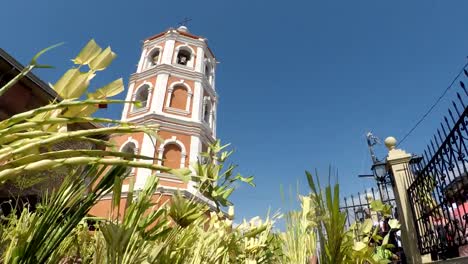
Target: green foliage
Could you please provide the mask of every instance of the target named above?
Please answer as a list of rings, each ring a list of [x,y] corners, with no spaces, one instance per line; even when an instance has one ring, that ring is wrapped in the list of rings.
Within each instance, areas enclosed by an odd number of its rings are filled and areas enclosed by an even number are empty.
[[[106,172],[96,173],[100,170],[97,166],[93,166],[87,170],[76,170],[66,178],[59,190],[53,193],[46,206],[41,207],[35,212],[29,212],[27,208],[22,211],[18,219],[14,213],[7,218],[7,225],[1,226],[2,230],[2,245],[6,245],[1,259],[3,263],[55,263],[59,258],[57,255],[57,249],[70,233],[82,220],[87,214],[90,209],[101,196],[109,192],[113,184],[113,179],[119,174],[122,169],[121,167],[114,167]],[[84,179],[93,179],[87,183]],[[99,180],[95,175],[100,175]]]
[[[310,173],[306,172],[311,190],[311,195],[300,196],[301,209],[285,213],[286,227],[284,233],[274,229],[279,214],[263,219],[257,217],[234,224],[234,210],[229,198],[239,182],[254,186],[253,178],[234,173],[236,166],[226,163],[232,152],[218,141],[210,145],[203,159],[192,165],[194,174],[153,165],[153,157],[123,153],[112,150],[114,146],[101,136],[142,132],[156,138],[157,126],[145,126],[92,116],[99,104],[136,103],[108,99],[124,90],[122,80],[118,79],[88,94],[90,82],[98,72],[106,69],[116,56],[110,48],[102,49],[92,39],[73,60],[75,66],[52,86],[61,97],[47,105],[19,114],[0,122],[0,184],[10,181],[23,181],[27,174],[42,175],[55,171],[65,175],[63,183],[44,198],[37,210],[32,212],[27,206],[20,213],[15,209],[0,225],[0,263],[57,263],[166,264],[244,263],[251,264],[288,263],[307,264],[317,252],[317,240],[321,249],[319,257],[322,263],[388,263],[389,253],[388,235],[382,238],[370,219],[353,225],[348,231],[345,227],[346,216],[339,208],[339,185],[329,185],[322,189],[319,182],[315,182]],[[216,207],[213,211],[207,204],[176,194],[170,202],[163,204],[157,197],[158,177],[150,176],[142,190],[135,190],[131,179],[127,193],[122,193],[123,180],[128,176],[128,167],[136,167],[172,173],[184,180],[194,180],[201,195],[212,201]],[[111,196],[110,216],[103,218],[88,217],[88,212],[95,203],[105,196]],[[49,67],[37,63],[38,58],[45,50],[40,52],[20,74],[0,90],[0,96],[34,68]],[[54,146],[70,141],[89,142],[99,147],[95,149],[58,149]],[[111,127],[98,127],[86,130],[69,131],[69,125],[89,122],[115,125]],[[388,215],[391,208],[378,201],[372,201],[373,212]],[[399,229],[399,223],[394,220],[388,222],[392,229]],[[230,205],[227,215],[221,210]]]
[[[121,79],[116,80],[88,95],[86,100],[78,100],[89,88],[90,82],[97,72],[106,68],[116,55],[108,48],[103,51],[92,39],[75,59],[76,66],[68,71],[52,86],[62,99],[54,101],[48,105],[15,115],[0,122],[0,183],[18,180],[21,176],[47,171],[83,165],[97,164],[110,166],[115,165],[122,165],[152,169],[171,173],[182,176],[187,173],[155,165],[151,162],[143,162],[135,160],[152,160],[153,158],[115,151],[111,150],[112,145],[102,137],[116,134],[125,134],[139,132],[144,132],[156,138],[157,126],[151,125],[143,126],[111,119],[93,117],[90,115],[97,110],[97,105],[104,104],[127,103],[124,101],[107,99],[123,91],[123,84]],[[39,53],[21,73],[1,89],[0,95],[12,87],[19,79],[27,74],[31,69],[44,66],[36,64],[38,56],[46,50]],[[55,146],[68,142],[92,143],[97,149],[57,150]],[[71,131],[68,130],[69,125],[78,123],[114,124],[114,127],[96,127],[91,129]],[[83,66],[89,66],[87,71],[83,71]]]
[[[68,71],[53,87],[60,97],[49,104],[11,117],[0,122],[0,184],[10,181],[14,182],[19,179],[26,183],[25,176],[52,171],[56,172],[62,170],[65,178],[59,189],[54,191],[50,199],[37,212],[30,212],[26,207],[17,219],[15,214],[10,215],[6,225],[2,225],[2,263],[57,263],[65,257],[76,257],[62,255],[75,243],[76,250],[71,252],[91,252],[87,250],[77,250],[81,247],[75,242],[86,238],[83,232],[87,213],[97,200],[113,189],[115,195],[120,195],[116,190],[125,175],[126,167],[138,167],[161,171],[183,176],[186,173],[138,160],[153,160],[153,158],[110,150],[114,146],[104,139],[109,135],[142,132],[156,137],[157,126],[143,126],[125,122],[91,116],[99,104],[132,103],[108,98],[123,91],[123,84],[120,78],[88,95],[86,100],[79,100],[89,88],[90,82],[97,72],[105,69],[116,56],[109,48],[102,50],[92,39],[74,60],[76,66]],[[129,234],[141,233],[145,222],[158,218],[157,211],[144,216],[145,207],[149,204],[149,194],[144,192],[137,208],[130,206],[125,211],[124,231],[117,233],[113,221],[101,227],[101,233],[83,245],[88,245],[94,241],[114,241],[116,234],[120,235],[119,245],[115,251],[108,250],[108,259],[120,264],[128,255],[131,263],[137,254],[128,254],[125,245],[133,240],[127,240]],[[51,48],[49,48],[38,53],[20,74],[0,89],[0,96],[26,75],[34,68],[45,68],[49,66],[37,64],[38,57]],[[59,150],[56,146],[69,142],[81,142],[94,144],[95,149],[71,149]],[[78,123],[115,124],[113,127],[96,127],[91,129],[68,131],[69,125]],[[145,229],[145,237],[155,236],[158,232],[153,226],[150,230],[157,233],[148,233]],[[96,252],[104,252],[102,247],[98,247]],[[138,244],[131,244],[135,248],[141,249]],[[83,66],[88,66],[89,70],[84,70]],[[81,258],[82,253],[76,253]],[[155,188],[156,183],[150,186]],[[150,189],[151,194],[155,189]]]
[[[307,196],[300,196],[301,210],[296,211],[292,211],[286,214],[286,230],[281,235],[283,246],[283,263],[308,263],[309,259],[316,254],[316,243],[317,239],[316,234],[317,223],[316,220],[314,200]]]
[[[387,233],[383,239],[379,234],[379,226],[374,224],[373,219],[365,219],[363,223],[357,222],[353,223],[349,229],[345,228],[346,213],[340,211],[339,204],[339,185],[335,184],[332,191],[331,183],[322,191],[317,177],[317,184],[309,172],[306,173],[309,184],[312,191],[311,196],[314,200],[316,205],[316,214],[318,226],[317,230],[319,235],[322,252],[320,258],[321,263],[339,264],[340,263],[390,263],[393,255],[389,249],[394,246],[388,243],[390,232]],[[391,207],[379,201],[371,201],[371,215],[381,214],[384,217],[388,217],[391,212]],[[392,231],[397,230],[400,226],[397,220],[393,219],[389,223]]]
[[[2,87],[0,89],[0,96],[2,96],[6,91],[12,87],[21,79],[34,69],[37,68],[51,68],[51,66],[47,65],[38,64],[37,61],[40,56],[46,52],[63,44],[64,43],[60,43],[55,45],[54,45],[42,50],[35,55],[28,66],[24,67],[24,69],[16,76],[6,84]]]
[[[316,207],[316,216],[318,221],[317,230],[321,248],[323,252],[320,256],[320,263],[331,264],[347,263],[353,244],[345,228],[346,214],[340,210],[339,184],[335,184],[332,189],[331,185],[326,186],[325,190],[322,190],[319,182],[316,184],[311,174],[306,171],[307,178],[311,191],[311,197]]]
[[[230,145],[221,145],[221,142],[218,140],[209,146],[207,152],[200,154],[203,158],[193,165],[196,177],[192,179],[198,183],[198,188],[203,195],[209,199],[215,202],[217,207],[233,205],[229,200],[230,196],[235,189],[235,182],[243,182],[255,187],[252,176],[248,177],[244,177],[239,174],[234,174],[235,166],[231,164],[226,166],[225,161],[232,155],[233,151],[224,151]]]

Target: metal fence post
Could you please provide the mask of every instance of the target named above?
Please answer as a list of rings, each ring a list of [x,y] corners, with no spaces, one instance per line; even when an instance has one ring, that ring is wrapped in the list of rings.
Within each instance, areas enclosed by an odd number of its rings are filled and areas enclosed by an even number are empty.
[[[409,169],[409,163],[412,156],[403,150],[396,148],[396,139],[392,137],[385,138],[385,144],[389,150],[387,158],[387,163],[388,169],[392,172],[394,179],[394,184],[393,186],[400,224],[401,224],[401,234],[402,244],[408,263],[418,264],[430,261],[427,257],[423,257],[420,253],[417,242],[418,240],[416,231],[410,202],[408,198],[407,190],[409,186],[408,173],[412,173]]]

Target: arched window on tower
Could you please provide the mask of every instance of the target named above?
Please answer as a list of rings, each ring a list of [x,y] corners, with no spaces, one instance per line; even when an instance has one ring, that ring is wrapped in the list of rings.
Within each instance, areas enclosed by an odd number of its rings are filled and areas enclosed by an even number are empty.
[[[146,108],[148,104],[149,96],[149,90],[150,88],[148,84],[145,84],[143,85],[137,89],[137,91],[135,95],[135,99],[136,101],[140,101],[141,104],[139,105],[134,105],[134,106],[133,110],[137,110],[139,109]]]
[[[182,156],[181,149],[177,144],[171,143],[166,145],[165,145],[163,153],[162,164],[164,166],[175,169],[180,168],[181,168],[181,160]]]
[[[159,64],[161,51],[159,50],[161,49],[157,48],[153,50],[152,50],[148,57],[149,67],[151,67]]]
[[[211,104],[209,100],[205,100],[203,116],[203,120],[208,124],[211,126],[210,122],[211,108]]]
[[[209,80],[210,80],[211,74],[211,68],[209,64],[207,63],[205,66],[205,77]]]
[[[180,48],[177,55],[177,64],[187,66],[192,57],[192,55],[190,50],[185,48]]]
[[[127,142],[121,149],[121,152],[131,154],[137,154],[137,149],[135,143],[131,142]],[[128,167],[127,169],[127,173],[131,173],[133,169],[132,167]],[[134,159],[127,158],[123,158],[126,160],[132,160]]]
[[[175,108],[183,110],[186,110],[187,106],[187,101],[188,93],[187,88],[181,85],[177,85],[179,86],[175,86],[172,92],[172,95],[170,99],[170,104],[168,105],[172,108]]]

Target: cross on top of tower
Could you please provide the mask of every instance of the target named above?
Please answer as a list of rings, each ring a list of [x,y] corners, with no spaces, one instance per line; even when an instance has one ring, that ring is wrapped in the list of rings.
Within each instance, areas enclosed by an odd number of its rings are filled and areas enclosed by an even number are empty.
[[[193,20],[190,18],[185,17],[182,21],[177,24],[179,26],[177,27],[183,26],[187,27],[188,23],[189,22]]]

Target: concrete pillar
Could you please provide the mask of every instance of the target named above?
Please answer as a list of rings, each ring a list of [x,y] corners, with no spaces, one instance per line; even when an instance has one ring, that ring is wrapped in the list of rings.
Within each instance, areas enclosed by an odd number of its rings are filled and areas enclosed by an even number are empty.
[[[418,240],[411,205],[408,198],[407,190],[410,184],[407,180],[407,173],[412,173],[409,169],[409,162],[411,159],[412,155],[400,149],[396,149],[396,139],[392,137],[385,138],[385,144],[389,150],[387,158],[387,165],[392,172],[394,179],[394,183],[393,187],[397,206],[399,219],[401,226],[401,234],[402,244],[408,263],[418,264],[423,263],[430,262],[430,256],[425,255],[424,257],[421,255],[418,246]]]

